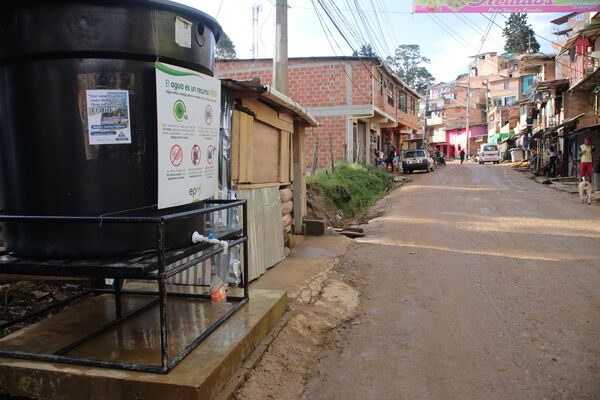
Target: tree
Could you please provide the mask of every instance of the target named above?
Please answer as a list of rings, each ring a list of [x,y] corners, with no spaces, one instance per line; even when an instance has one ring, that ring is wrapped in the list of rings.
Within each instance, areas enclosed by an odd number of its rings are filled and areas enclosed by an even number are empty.
[[[376,53],[370,44],[366,45],[362,44],[359,50],[354,50],[352,54],[352,56],[371,57],[377,57]]]
[[[235,46],[231,40],[225,32],[224,32],[218,43],[216,47],[216,56],[215,54],[216,59],[236,59],[237,57]]]
[[[523,53],[537,53],[541,47],[535,37],[535,33],[529,23],[528,24],[527,14],[512,13],[508,19],[503,30],[503,37],[506,39],[504,49],[508,53],[520,54]]]
[[[408,44],[404,45],[399,45],[395,51],[393,56],[385,59],[393,71],[410,87],[422,94],[426,93],[428,85],[430,85],[436,80],[423,64],[429,64],[430,60],[420,54],[420,45],[415,45]]]

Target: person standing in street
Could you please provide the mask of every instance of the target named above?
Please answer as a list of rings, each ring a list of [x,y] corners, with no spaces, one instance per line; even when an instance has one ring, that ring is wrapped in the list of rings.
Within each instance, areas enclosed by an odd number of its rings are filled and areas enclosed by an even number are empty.
[[[459,155],[460,155],[460,161],[462,165],[465,159],[465,153],[464,149],[461,148]]]
[[[591,182],[592,174],[592,169],[593,153],[595,149],[591,145],[591,141],[590,137],[584,137],[584,144],[580,145],[580,150],[578,154],[581,158],[580,167],[580,176],[587,178],[588,182]]]
[[[555,177],[556,175],[556,171],[557,155],[554,146],[550,146],[548,156],[549,156],[548,171],[548,177]]]
[[[396,156],[396,152],[394,146],[391,146],[390,150],[389,151],[388,157],[386,161],[386,171],[388,166],[391,166],[392,172],[394,171],[394,164],[393,166],[394,159]]]

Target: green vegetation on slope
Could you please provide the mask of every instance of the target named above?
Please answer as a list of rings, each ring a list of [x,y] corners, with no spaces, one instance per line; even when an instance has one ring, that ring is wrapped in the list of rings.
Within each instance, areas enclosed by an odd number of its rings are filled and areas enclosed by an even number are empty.
[[[354,217],[363,214],[379,199],[385,196],[393,188],[393,180],[391,175],[370,165],[352,164],[343,163],[336,165],[334,173],[326,170],[320,171],[306,178],[312,190],[316,191],[323,197],[325,201],[330,202],[343,213],[345,217]]]

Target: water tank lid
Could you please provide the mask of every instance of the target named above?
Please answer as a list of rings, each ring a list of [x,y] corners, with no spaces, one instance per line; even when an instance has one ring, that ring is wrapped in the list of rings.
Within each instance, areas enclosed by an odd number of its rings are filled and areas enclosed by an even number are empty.
[[[217,20],[211,16],[195,8],[169,0],[107,0],[103,1],[95,0],[57,0],[51,4],[57,5],[61,3],[75,3],[104,6],[108,7],[112,4],[121,7],[129,5],[139,5],[149,7],[155,7],[159,9],[168,10],[184,14],[203,19],[203,22],[210,28],[213,33],[215,38],[215,42],[218,42],[222,35],[223,31]],[[29,5],[34,5],[39,4],[44,5],[48,5],[47,0],[28,0],[24,1],[12,3],[12,6],[8,5],[4,8],[13,9],[25,8]]]

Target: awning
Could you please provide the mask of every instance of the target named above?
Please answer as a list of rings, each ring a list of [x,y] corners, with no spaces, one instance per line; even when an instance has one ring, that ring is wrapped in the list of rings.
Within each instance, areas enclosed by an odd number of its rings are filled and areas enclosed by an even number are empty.
[[[576,130],[569,135],[569,137],[587,133],[589,131],[600,128],[600,124],[594,124],[596,125],[592,125],[580,128]]]
[[[580,31],[575,34],[568,39],[562,46],[562,48],[558,54],[559,55],[563,54],[563,53],[567,52],[580,36],[584,36],[586,37],[600,32],[600,27],[596,24],[597,25],[592,25],[587,28]]]
[[[397,128],[397,121],[394,117],[375,106],[373,106],[373,117],[369,118],[371,123],[378,123],[380,127],[385,128]]]
[[[568,86],[570,80],[566,79],[556,79],[554,80],[548,80],[537,82],[534,86],[536,90],[540,90],[549,89],[555,87],[564,86]]]
[[[403,125],[409,128],[417,130],[419,129],[418,125],[409,122],[401,119],[397,119],[398,125]]]
[[[557,131],[564,129],[567,126],[571,124],[576,122],[579,119],[586,115],[586,113],[581,113],[581,114],[566,120],[562,122],[562,123],[555,127]]]
[[[569,89],[569,91],[575,91],[580,90],[584,91],[591,90],[595,87],[600,85],[600,67],[596,71],[592,72],[582,79]]]

